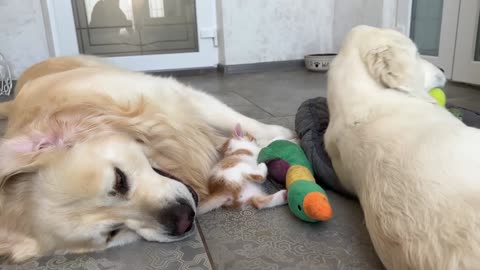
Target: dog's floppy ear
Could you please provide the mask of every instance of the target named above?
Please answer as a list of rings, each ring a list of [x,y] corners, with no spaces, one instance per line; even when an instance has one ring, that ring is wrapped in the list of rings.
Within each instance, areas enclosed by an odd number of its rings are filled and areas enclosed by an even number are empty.
[[[363,60],[371,76],[379,83],[388,88],[400,90],[407,92],[410,92],[415,89],[416,71],[416,61],[415,56],[405,48],[394,45],[384,45],[368,51],[363,56]]]
[[[49,153],[58,150],[69,149],[76,142],[86,138],[104,133],[115,132],[123,132],[135,135],[140,140],[145,141],[146,139],[143,133],[135,128],[138,120],[136,117],[144,112],[145,104],[144,98],[140,98],[137,103],[124,106],[117,105],[108,97],[99,97],[96,103],[79,102],[73,105],[66,104],[64,108],[58,109],[47,117],[42,118],[32,125],[38,129],[14,137],[0,140],[0,189],[12,176],[23,173],[34,172],[44,163],[48,161]]]
[[[0,188],[4,186],[9,179],[16,175],[23,173],[28,173],[36,171],[42,163],[42,155],[58,149],[68,147],[71,143],[66,133],[61,130],[49,130],[45,132],[36,131],[26,135],[21,135],[10,138],[0,140]]]

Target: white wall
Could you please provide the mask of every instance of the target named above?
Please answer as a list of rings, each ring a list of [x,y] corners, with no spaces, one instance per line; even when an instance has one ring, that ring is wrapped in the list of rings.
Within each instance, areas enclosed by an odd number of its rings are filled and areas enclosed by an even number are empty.
[[[338,51],[342,43],[344,37],[352,27],[361,24],[366,24],[371,26],[384,27],[390,27],[394,26],[394,21],[396,10],[394,4],[395,0],[335,0],[333,26],[332,30],[333,36],[333,46],[335,51]]]
[[[334,53],[338,51],[344,36],[353,26],[360,24],[368,24],[374,26],[393,27],[395,24],[396,2],[401,0],[261,0],[217,0],[217,14],[219,31],[220,63],[226,65],[230,65],[265,62],[303,59],[304,55],[312,53]]]
[[[217,0],[217,16],[219,32],[219,54],[220,63],[228,65],[302,59],[305,54],[316,53],[329,53],[337,51],[344,36],[352,26],[360,23],[381,26],[394,26],[395,19],[396,0],[242,0]],[[11,65],[15,78],[31,64],[46,59],[49,55],[40,1],[36,0],[0,0],[0,52],[4,54]]]
[[[16,79],[26,68],[32,64],[48,58],[49,54],[46,37],[41,5],[39,0],[0,0],[0,51],[6,58]]]
[[[307,53],[328,53],[332,51],[332,31],[334,0],[222,0],[217,0],[218,7],[222,11],[216,14],[222,17],[219,21],[223,24],[219,26],[220,38],[221,63],[231,65],[239,64],[300,59]]]

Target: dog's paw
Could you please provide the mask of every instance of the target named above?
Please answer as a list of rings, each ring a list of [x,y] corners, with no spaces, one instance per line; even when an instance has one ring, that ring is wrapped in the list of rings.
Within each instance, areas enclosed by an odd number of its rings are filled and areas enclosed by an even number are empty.
[[[290,140],[295,139],[296,137],[295,133],[291,130],[281,126],[273,125],[266,125],[263,130],[257,131],[255,136],[259,145],[263,147],[267,146],[270,143],[275,140],[281,140],[279,139]]]
[[[39,256],[39,248],[36,241],[32,239],[26,238],[19,241],[11,246],[11,252],[10,256],[13,261],[16,262],[23,262],[35,257]]]

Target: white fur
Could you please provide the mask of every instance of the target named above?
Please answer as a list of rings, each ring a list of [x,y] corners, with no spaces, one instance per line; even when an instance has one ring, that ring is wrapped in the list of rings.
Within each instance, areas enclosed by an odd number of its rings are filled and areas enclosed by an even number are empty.
[[[378,255],[387,269],[418,269],[425,270],[480,269],[480,139],[480,131],[466,126],[445,109],[437,105],[427,92],[432,87],[445,85],[445,77],[438,69],[418,56],[417,49],[411,40],[396,31],[362,26],[358,26],[348,34],[340,51],[329,70],[328,85],[328,103],[330,111],[330,123],[325,135],[326,148],[342,184],[349,190],[358,196],[364,212],[367,227]]]

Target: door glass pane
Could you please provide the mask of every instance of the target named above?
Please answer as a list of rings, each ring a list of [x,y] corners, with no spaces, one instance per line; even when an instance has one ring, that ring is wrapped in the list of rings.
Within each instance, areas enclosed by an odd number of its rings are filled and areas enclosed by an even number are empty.
[[[198,52],[198,46],[197,29],[195,7],[195,0],[72,0],[73,9],[77,34],[78,45],[81,53],[88,54],[110,56],[123,56],[191,52]]]
[[[441,29],[442,16],[443,4],[443,0],[412,0],[412,15],[410,32],[410,36],[418,47],[420,54],[432,56],[438,56],[439,52],[439,45]]]
[[[474,61],[480,61],[480,13],[478,17],[477,33],[475,49],[475,52]]]

